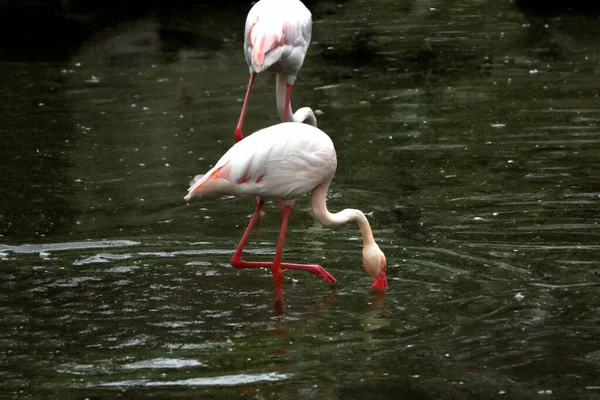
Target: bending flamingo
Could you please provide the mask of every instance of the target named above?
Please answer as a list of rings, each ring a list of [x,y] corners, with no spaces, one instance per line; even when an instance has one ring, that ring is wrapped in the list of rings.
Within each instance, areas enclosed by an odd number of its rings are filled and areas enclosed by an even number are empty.
[[[360,210],[346,209],[337,213],[329,213],[326,204],[326,195],[337,166],[336,152],[330,137],[317,128],[305,124],[295,123],[281,123],[254,133],[230,148],[207,174],[196,176],[184,199],[189,200],[193,197],[205,193],[254,196],[258,199],[256,209],[244,234],[231,260],[231,264],[237,269],[264,267],[271,268],[275,284],[277,302],[282,302],[282,269],[295,269],[308,271],[329,282],[335,282],[335,277],[318,265],[285,263],[281,261],[284,242],[291,207],[300,196],[311,192],[311,208],[316,219],[325,226],[332,226],[342,224],[353,220],[358,224],[363,240],[362,260],[365,270],[373,279],[372,288],[387,289],[386,268],[386,257],[375,242],[368,220]],[[283,213],[274,262],[249,262],[241,259],[242,252],[266,199],[279,199],[283,205]]]
[[[291,107],[291,91],[298,72],[302,66],[311,37],[312,27],[311,13],[300,0],[260,0],[251,8],[246,19],[244,39],[244,51],[246,60],[249,67],[250,77],[240,116],[235,133],[236,142],[243,138],[242,126],[252,85],[256,74],[266,70],[277,74],[277,106],[280,117],[283,122],[288,122],[289,118],[294,122],[305,122],[316,127],[316,117],[310,108],[303,108],[292,114]]]

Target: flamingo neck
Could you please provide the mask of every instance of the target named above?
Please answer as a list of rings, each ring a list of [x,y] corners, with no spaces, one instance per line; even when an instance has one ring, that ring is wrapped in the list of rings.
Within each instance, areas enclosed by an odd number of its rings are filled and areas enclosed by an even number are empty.
[[[356,209],[345,209],[336,213],[330,213],[326,205],[326,194],[332,178],[316,187],[311,193],[311,208],[316,219],[325,226],[331,226],[340,225],[350,221],[356,221],[361,233],[363,244],[363,248],[375,244],[375,242],[370,225],[364,213]]]
[[[278,112],[281,120],[283,122],[286,109],[286,96],[288,81],[287,75],[280,73],[276,73],[276,99]],[[299,108],[294,114],[290,103],[287,107],[289,122],[296,122],[305,123],[317,127],[317,121],[314,112],[308,107]]]

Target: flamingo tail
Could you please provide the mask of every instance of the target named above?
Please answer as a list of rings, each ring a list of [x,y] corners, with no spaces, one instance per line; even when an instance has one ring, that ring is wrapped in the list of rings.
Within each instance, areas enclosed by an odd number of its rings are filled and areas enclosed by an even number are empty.
[[[183,198],[188,202],[192,197],[202,195],[200,194],[217,191],[221,183],[229,182],[227,180],[231,167],[229,163],[213,169],[206,174],[201,174],[194,177],[190,183],[190,187],[188,190],[188,194]]]

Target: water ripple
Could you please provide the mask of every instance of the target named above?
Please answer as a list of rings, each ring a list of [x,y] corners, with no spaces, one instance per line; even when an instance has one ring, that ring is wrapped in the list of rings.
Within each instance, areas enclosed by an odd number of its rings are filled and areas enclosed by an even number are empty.
[[[73,262],[73,266],[78,266],[88,264],[102,263],[106,263],[110,262],[114,260],[122,260],[131,258],[131,254],[118,254],[102,253],[104,254],[99,254],[77,261]]]
[[[126,247],[136,246],[141,244],[141,242],[126,240],[108,240],[106,241],[72,242],[61,243],[39,244],[26,244],[17,246],[5,245],[0,245],[0,252],[9,251],[16,253],[39,253],[43,251],[81,250],[84,249],[103,248]]]
[[[166,368],[173,369],[191,367],[204,366],[205,364],[193,359],[183,359],[161,358],[157,358],[123,365],[122,368],[125,369],[137,370],[138,369],[157,369]]]
[[[140,386],[149,387],[172,386],[232,386],[263,382],[273,382],[285,380],[292,378],[292,374],[286,374],[271,372],[272,373],[252,374],[226,375],[207,378],[194,378],[182,380],[170,381],[153,381],[148,379],[130,380],[100,383],[96,386],[115,387],[125,387]]]

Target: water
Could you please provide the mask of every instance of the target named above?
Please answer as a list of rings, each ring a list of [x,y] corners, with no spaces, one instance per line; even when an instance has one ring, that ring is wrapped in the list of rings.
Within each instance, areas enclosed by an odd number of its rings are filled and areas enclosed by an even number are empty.
[[[370,280],[361,268],[359,234],[354,226],[324,229],[311,219],[306,198],[300,200],[292,213],[284,260],[321,264],[339,280],[335,287],[299,271],[285,272],[283,313],[275,313],[273,284],[269,270],[236,271],[227,264],[253,209],[252,199],[209,196],[186,203],[182,198],[193,175],[206,171],[231,144],[248,76],[240,45],[247,5],[141,8],[107,19],[74,7],[65,11],[81,24],[55,41],[42,37],[26,46],[6,46],[0,66],[1,185],[0,210],[0,385],[6,398],[80,398],[145,397],[286,399],[600,398],[599,295],[600,102],[597,13],[534,13],[526,3],[355,1],[309,3],[314,19],[313,42],[293,92],[293,104],[323,111],[318,125],[334,139],[340,161],[328,203],[332,211],[352,206],[366,212],[388,260],[389,289],[385,295],[369,292]],[[273,78],[262,75],[257,79],[244,129],[246,133],[277,122]],[[279,211],[277,204],[268,204],[260,227],[247,247],[247,259],[270,260],[274,254]]]

